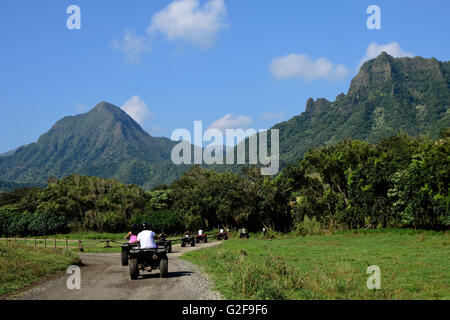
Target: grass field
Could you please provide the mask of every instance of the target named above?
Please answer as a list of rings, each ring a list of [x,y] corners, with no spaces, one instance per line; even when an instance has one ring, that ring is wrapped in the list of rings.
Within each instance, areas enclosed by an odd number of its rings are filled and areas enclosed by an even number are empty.
[[[55,274],[71,265],[80,263],[80,261],[77,255],[70,251],[28,247],[29,246],[17,245],[0,243],[0,298],[5,295],[32,284],[52,275]]]
[[[224,242],[222,246],[184,254],[184,258],[200,266],[211,276],[216,288],[228,299],[450,299],[450,237],[445,233],[410,230],[363,230],[336,234],[301,237],[289,236],[278,236],[274,239],[263,239],[259,236],[254,236],[249,240],[232,239]],[[371,265],[378,265],[381,270],[381,290],[371,290],[367,289],[367,268]]]

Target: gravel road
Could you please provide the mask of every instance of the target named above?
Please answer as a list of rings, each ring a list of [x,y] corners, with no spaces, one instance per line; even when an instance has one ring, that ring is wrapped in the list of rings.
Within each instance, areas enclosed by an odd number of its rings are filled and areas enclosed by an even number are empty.
[[[159,269],[150,273],[141,271],[141,275],[138,280],[130,280],[128,267],[121,267],[119,253],[88,253],[80,255],[83,265],[81,269],[81,289],[69,290],[66,284],[69,274],[64,273],[55,279],[38,285],[14,298],[24,300],[221,300],[221,294],[212,290],[208,277],[204,274],[194,265],[179,258],[182,253],[193,250],[198,250],[220,244],[219,241],[190,247],[182,248],[178,245],[173,245],[173,253],[169,254],[169,272],[167,278],[159,278]]]

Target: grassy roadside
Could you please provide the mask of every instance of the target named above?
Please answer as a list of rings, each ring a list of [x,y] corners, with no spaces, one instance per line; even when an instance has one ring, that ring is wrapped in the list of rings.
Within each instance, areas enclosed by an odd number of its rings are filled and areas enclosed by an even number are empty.
[[[344,232],[336,234],[301,237],[291,236],[278,236],[273,239],[263,239],[259,236],[254,236],[249,240],[232,239],[224,242],[222,246],[186,253],[183,258],[200,266],[211,276],[216,288],[226,299],[450,299],[450,237],[443,233],[412,230],[383,230],[375,232]],[[378,265],[381,270],[381,290],[369,290],[366,285],[369,275],[366,268],[371,265]]]
[[[6,295],[28,286],[57,273],[71,265],[80,263],[78,256],[74,253],[70,251],[28,247],[21,245],[6,245],[0,242],[0,299]]]

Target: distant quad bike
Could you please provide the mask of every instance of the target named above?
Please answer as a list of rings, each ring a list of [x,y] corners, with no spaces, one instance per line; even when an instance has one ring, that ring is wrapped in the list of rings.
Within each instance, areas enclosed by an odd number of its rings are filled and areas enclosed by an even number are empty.
[[[160,247],[164,247],[166,249],[166,253],[172,253],[172,242],[169,240],[164,239],[160,239],[160,240],[156,242],[157,246]]]
[[[196,242],[195,237],[191,236],[187,234],[181,240],[181,247],[185,247],[189,244],[192,246],[190,247],[194,247]]]
[[[247,229],[243,228],[240,233],[240,238],[243,239],[249,239],[249,234]]]
[[[160,277],[163,278],[167,277],[168,271],[168,259],[165,247],[154,249],[141,249],[136,246],[131,248],[129,252],[129,262],[130,278],[133,280],[137,280],[140,274],[140,270],[150,272],[159,268],[160,272]]]
[[[223,231],[224,230],[220,230],[218,234],[217,235],[217,240],[219,241],[224,240],[228,240],[228,233]]]
[[[207,235],[205,234],[202,233],[204,232],[199,232],[199,234],[195,236],[196,243],[201,243],[199,242],[207,243]]]

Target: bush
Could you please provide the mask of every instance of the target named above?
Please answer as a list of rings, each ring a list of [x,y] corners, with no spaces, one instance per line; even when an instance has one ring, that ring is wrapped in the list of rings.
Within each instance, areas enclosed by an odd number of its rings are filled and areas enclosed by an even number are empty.
[[[300,235],[304,236],[308,235],[319,234],[322,232],[322,227],[320,223],[316,220],[316,216],[311,219],[307,217],[309,216],[305,216],[303,222],[297,223],[296,228],[297,234]]]
[[[161,210],[159,211],[152,211],[143,213],[139,213],[134,215],[129,222],[129,224],[135,223],[141,225],[145,221],[149,223],[152,230],[156,232],[160,232],[163,231],[167,234],[173,234],[182,233],[185,227],[181,215],[175,211]]]
[[[40,235],[49,235],[67,232],[68,228],[67,226],[68,222],[65,216],[60,214],[55,214],[47,212],[38,212],[33,214],[12,212],[3,212],[0,216],[0,236],[17,236]]]
[[[82,226],[82,229],[87,230],[93,230],[101,232],[110,232],[114,233],[119,232],[124,232],[127,228],[127,223],[124,217],[118,213],[109,211],[105,212],[98,212],[91,210],[86,212]],[[77,223],[71,223],[71,226],[77,226]]]
[[[68,220],[64,215],[60,214],[55,214],[48,212],[38,212],[33,214],[29,220],[28,231],[28,235],[51,235],[59,233],[66,233],[68,230]]]

